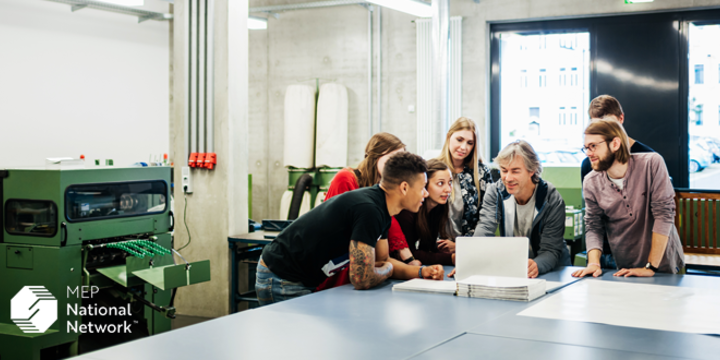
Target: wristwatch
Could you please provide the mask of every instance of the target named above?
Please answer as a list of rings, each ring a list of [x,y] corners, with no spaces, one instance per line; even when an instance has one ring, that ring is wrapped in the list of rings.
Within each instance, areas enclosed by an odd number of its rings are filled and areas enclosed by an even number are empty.
[[[415,256],[410,256],[410,257],[402,261],[406,264],[409,264],[411,262],[417,260],[413,257]]]
[[[658,268],[654,267],[649,261],[645,266],[645,269],[647,269],[651,270],[656,273],[658,272]]]

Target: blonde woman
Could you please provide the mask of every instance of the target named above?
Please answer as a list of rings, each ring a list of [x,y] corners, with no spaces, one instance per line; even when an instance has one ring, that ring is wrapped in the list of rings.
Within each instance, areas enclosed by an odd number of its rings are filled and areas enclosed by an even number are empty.
[[[476,124],[470,119],[461,116],[449,129],[441,154],[437,159],[448,165],[453,176],[452,181],[453,189],[451,197],[448,201],[449,207],[450,225],[453,237],[462,236],[472,236],[477,224],[484,194],[487,187],[492,181],[489,169],[483,162],[478,153],[478,133]],[[452,240],[448,239],[438,242],[438,250],[454,253],[455,244]]]

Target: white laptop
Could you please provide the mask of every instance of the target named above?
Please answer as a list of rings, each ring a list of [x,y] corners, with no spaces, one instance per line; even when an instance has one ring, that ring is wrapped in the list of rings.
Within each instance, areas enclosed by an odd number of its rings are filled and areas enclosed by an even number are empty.
[[[456,242],[456,268],[455,280],[460,281],[475,275],[498,276],[527,278],[529,247],[529,241],[527,237],[457,237]]]

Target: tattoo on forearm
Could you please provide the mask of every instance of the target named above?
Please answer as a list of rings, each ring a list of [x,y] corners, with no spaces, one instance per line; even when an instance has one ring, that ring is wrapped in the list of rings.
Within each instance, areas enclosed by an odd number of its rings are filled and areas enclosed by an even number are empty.
[[[373,247],[358,241],[351,241],[349,248],[350,269],[349,273],[351,281],[356,288],[363,289],[367,289],[375,286],[389,277],[389,267],[375,268],[374,262],[375,256]]]

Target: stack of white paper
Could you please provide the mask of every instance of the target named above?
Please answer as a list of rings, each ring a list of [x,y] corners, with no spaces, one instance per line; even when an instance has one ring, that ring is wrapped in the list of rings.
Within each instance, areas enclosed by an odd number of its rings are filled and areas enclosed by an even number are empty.
[[[492,299],[523,301],[531,301],[546,294],[546,281],[542,279],[535,279],[491,276],[475,275],[457,282],[457,296]]]
[[[457,288],[455,281],[442,281],[422,279],[413,279],[393,286],[392,291],[406,291],[413,292],[432,293],[454,295]]]

